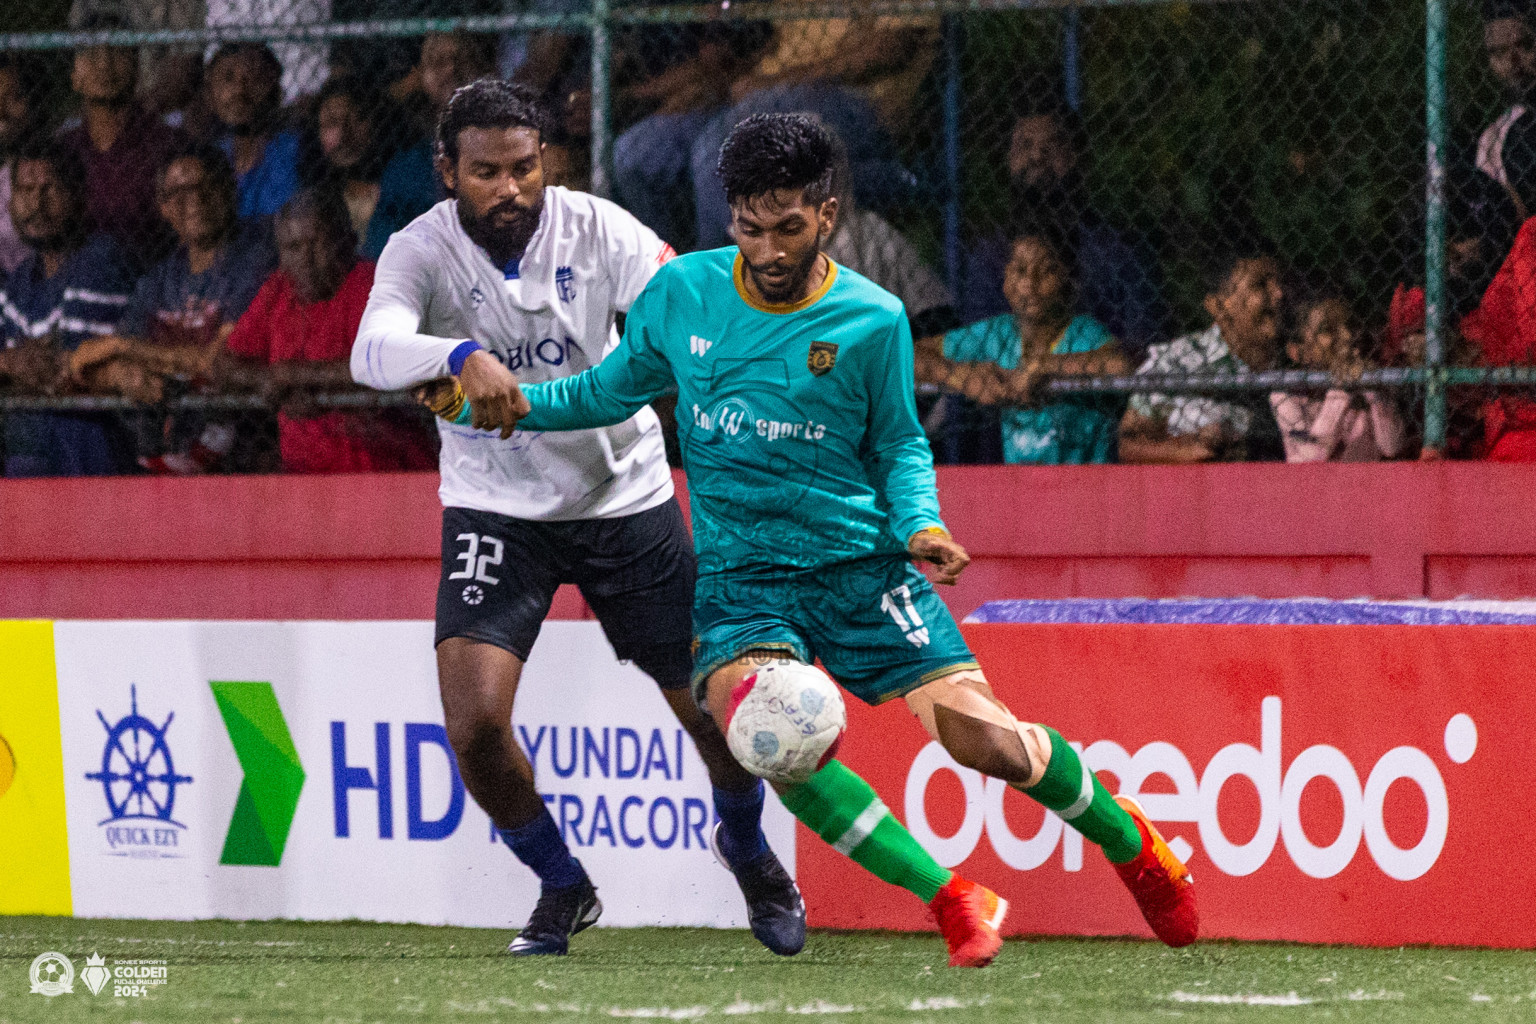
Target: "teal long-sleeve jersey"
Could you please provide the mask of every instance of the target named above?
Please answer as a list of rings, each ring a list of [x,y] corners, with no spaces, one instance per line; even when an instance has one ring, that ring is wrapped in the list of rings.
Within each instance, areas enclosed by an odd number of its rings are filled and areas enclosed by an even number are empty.
[[[748,299],[738,250],[731,247],[676,257],[661,268],[629,310],[622,343],[599,364],[578,375],[523,387],[533,411],[519,426],[536,431],[583,429],[623,422],[655,398],[676,390],[679,437],[690,494],[693,530],[702,572],[808,569],[875,555],[903,554],[913,533],[941,525],[931,451],[919,424],[914,403],[913,342],[900,300],[856,273],[832,264],[819,291],[797,303],[770,307]]]

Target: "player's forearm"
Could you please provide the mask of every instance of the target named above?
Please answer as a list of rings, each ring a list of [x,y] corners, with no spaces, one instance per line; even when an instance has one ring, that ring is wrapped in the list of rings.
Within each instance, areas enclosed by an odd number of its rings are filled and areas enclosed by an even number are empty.
[[[370,325],[366,316],[351,353],[350,364],[351,377],[358,383],[380,390],[397,390],[458,373],[464,358],[479,347],[468,339],[446,339],[381,325]]]
[[[944,527],[936,492],[936,481],[931,459],[924,440],[924,450],[920,455],[915,452],[904,452],[897,455],[886,477],[884,491],[887,500],[893,535],[904,544],[915,534],[928,527]]]
[[[521,429],[537,431],[567,431],[611,426],[629,419],[647,404],[648,399],[635,396],[620,397],[602,385],[595,370],[589,370],[574,376],[537,384],[524,384],[522,389],[532,408],[530,414],[519,422]]]

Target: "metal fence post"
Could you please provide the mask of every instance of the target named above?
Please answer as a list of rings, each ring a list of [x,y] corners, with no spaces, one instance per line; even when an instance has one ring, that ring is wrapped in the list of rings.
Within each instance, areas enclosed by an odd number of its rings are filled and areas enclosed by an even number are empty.
[[[945,189],[943,215],[943,251],[946,282],[958,302],[961,288],[960,244],[961,222],[961,146],[960,142],[961,74],[961,26],[959,14],[944,15],[942,23],[944,74],[942,99],[943,159]]]
[[[591,53],[591,192],[603,198],[612,198],[612,157],[610,74],[611,42],[610,0],[592,0]]]
[[[1446,0],[1426,0],[1426,118],[1427,138],[1425,309],[1425,362],[1429,373],[1426,385],[1424,443],[1426,447],[1443,449],[1446,437],[1446,388],[1442,370],[1445,360],[1445,217],[1446,73],[1447,11]]]

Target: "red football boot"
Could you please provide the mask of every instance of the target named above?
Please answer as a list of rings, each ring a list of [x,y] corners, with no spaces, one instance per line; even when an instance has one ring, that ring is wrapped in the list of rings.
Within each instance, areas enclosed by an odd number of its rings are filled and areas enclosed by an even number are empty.
[[[949,965],[955,967],[983,967],[990,963],[1000,950],[1002,942],[998,929],[1007,913],[1008,903],[989,889],[955,875],[937,894],[929,905],[949,950]]]
[[[1116,796],[1115,801],[1133,817],[1142,836],[1142,850],[1131,862],[1113,865],[1133,896],[1145,919],[1157,937],[1170,947],[1182,947],[1194,942],[1198,936],[1199,921],[1191,874],[1168,846],[1136,800],[1127,796]]]

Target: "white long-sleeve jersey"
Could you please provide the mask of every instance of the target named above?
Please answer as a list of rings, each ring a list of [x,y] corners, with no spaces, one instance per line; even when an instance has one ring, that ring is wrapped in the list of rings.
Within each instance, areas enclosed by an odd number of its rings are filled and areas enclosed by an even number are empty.
[[[619,206],[588,194],[546,187],[541,220],[521,259],[501,269],[463,230],[453,199],[439,203],[390,239],[379,259],[372,291],[351,355],[351,373],[357,382],[384,390],[405,388],[450,374],[449,355],[472,339],[525,381],[536,382],[577,374],[597,363],[620,342],[614,315],[626,310],[673,250]],[[546,433],[518,431],[510,438],[437,420],[442,444],[440,499],[444,505],[487,511],[521,519],[551,521],[627,516],[660,505],[674,494],[657,415],[648,407],[624,423],[601,429]]]

